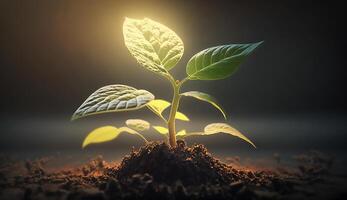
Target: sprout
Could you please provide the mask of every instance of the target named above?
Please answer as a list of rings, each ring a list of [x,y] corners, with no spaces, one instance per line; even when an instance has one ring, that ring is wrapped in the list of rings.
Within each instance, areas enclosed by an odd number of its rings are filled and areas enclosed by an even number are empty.
[[[192,97],[198,100],[204,101],[210,104],[220,111],[225,119],[227,118],[224,110],[218,103],[216,99],[208,94],[197,91],[189,91],[181,93],[181,88],[187,81],[194,80],[217,80],[226,78],[232,75],[236,72],[240,65],[262,42],[245,44],[234,44],[222,45],[209,48],[203,50],[194,55],[188,62],[186,68],[187,77],[182,80],[177,80],[171,75],[170,71],[180,60],[184,52],[184,44],[178,35],[166,26],[147,18],[142,20],[126,18],[123,25],[123,32],[125,44],[131,54],[142,67],[168,80],[171,84],[173,91],[173,96],[171,102],[161,99],[156,99],[152,93],[146,90],[134,88],[130,86],[117,84],[105,86],[99,89],[89,96],[85,101],[75,112],[72,117],[72,120],[91,115],[109,112],[115,112],[136,110],[146,107],[163,120],[165,127],[161,126],[152,126],[159,134],[164,135],[168,138],[169,143],[172,147],[176,146],[176,137],[183,138],[195,135],[200,135],[204,136],[219,133],[224,133],[241,138],[255,147],[254,143],[240,132],[226,123],[215,123],[207,125],[202,132],[189,133],[183,130],[176,133],[175,120],[191,121],[186,115],[178,111],[180,101],[182,97]],[[98,128],[88,134],[84,141],[82,146],[85,147],[90,144],[109,141],[117,138],[120,133],[126,133],[139,136],[146,142],[148,142],[143,135],[139,133],[150,129],[150,123],[140,119],[130,119],[125,122],[128,127],[117,128],[113,126],[107,126]],[[163,113],[165,109],[170,109],[169,116],[165,117]]]

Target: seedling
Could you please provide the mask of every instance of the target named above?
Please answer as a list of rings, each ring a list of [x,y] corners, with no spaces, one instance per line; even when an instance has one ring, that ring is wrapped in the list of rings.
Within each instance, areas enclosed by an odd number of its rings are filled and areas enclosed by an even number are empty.
[[[170,70],[178,63],[182,56],[184,51],[183,42],[177,34],[167,27],[159,23],[147,18],[141,20],[126,18],[123,25],[123,32],[125,44],[132,55],[142,67],[168,80],[171,84],[173,91],[173,96],[171,102],[156,98],[151,92],[120,84],[104,86],[93,93],[75,112],[72,117],[72,120],[91,115],[111,112],[128,111],[140,109],[146,107],[160,117],[165,122],[165,127],[159,126],[152,126],[159,133],[167,136],[170,146],[176,147],[176,137],[184,138],[189,136],[198,135],[209,135],[219,133],[226,133],[240,138],[255,146],[248,138],[234,128],[225,123],[215,123],[207,125],[202,132],[188,133],[183,129],[176,134],[175,119],[189,121],[189,118],[184,114],[178,111],[180,101],[182,97],[192,97],[209,103],[218,109],[226,120],[226,115],[222,108],[213,97],[205,93],[196,91],[190,91],[181,93],[181,88],[185,82],[195,80],[217,80],[226,78],[235,73],[240,65],[262,42],[246,44],[236,44],[222,45],[205,49],[194,55],[188,62],[186,68],[187,77],[182,80],[177,80],[170,74]],[[96,129],[87,136],[83,143],[83,147],[93,143],[98,143],[112,140],[118,137],[119,134],[123,132],[139,136],[146,142],[146,138],[138,132],[150,129],[150,124],[144,120],[134,119],[125,121],[128,127],[121,127],[107,126]],[[170,112],[168,118],[162,115],[163,111],[170,107]]]

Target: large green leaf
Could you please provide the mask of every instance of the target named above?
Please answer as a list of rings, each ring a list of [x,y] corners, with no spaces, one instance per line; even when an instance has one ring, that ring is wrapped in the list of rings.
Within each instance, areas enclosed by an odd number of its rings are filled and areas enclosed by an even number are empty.
[[[247,44],[239,44],[223,45],[210,48],[204,50],[194,55],[189,61],[186,68],[186,72],[191,80],[212,80],[223,79],[233,74],[238,68],[240,64],[244,61],[246,57],[256,49],[262,42]]]
[[[205,93],[197,91],[188,91],[190,92],[185,92],[180,94],[180,95],[185,96],[193,97],[200,100],[207,102],[211,104],[219,110],[223,115],[226,120],[226,115],[221,106],[219,104],[218,106],[217,100],[213,97]]]
[[[147,141],[144,137],[134,130],[131,129],[127,127],[123,127],[119,128],[112,126],[104,126],[96,129],[89,133],[83,142],[82,147],[83,148],[91,144],[100,143],[106,142],[115,139],[123,132],[131,134],[140,136],[146,143]]]
[[[147,69],[156,73],[162,74],[166,75],[169,70],[175,66],[182,56],[184,51],[183,41],[177,36],[175,32],[171,30],[167,27],[159,23],[147,18],[145,18],[142,20],[126,18],[123,25],[123,32],[125,43],[130,52],[136,59],[139,63]]]
[[[130,86],[122,85],[116,84],[118,85],[111,85],[100,88],[87,98],[83,104],[76,110],[72,117],[72,120],[86,116],[90,115],[103,113],[107,112],[124,111],[133,110],[138,109],[144,106],[149,102],[154,99],[154,95],[146,90],[138,90]]]
[[[164,110],[168,108],[171,104],[171,103],[165,100],[160,99],[156,99],[151,101],[147,104],[147,106],[148,108],[157,115],[161,118],[166,121],[166,120],[162,114]],[[175,118],[179,120],[185,121],[189,121],[189,118],[184,114],[180,112],[176,112],[176,114]]]
[[[144,131],[149,129],[150,127],[150,123],[144,120],[140,119],[127,119],[129,120],[125,120],[127,121],[125,122],[127,126],[138,131]]]
[[[240,132],[234,128],[229,125],[225,123],[214,123],[207,125],[204,129],[204,135],[210,135],[218,133],[226,133],[240,138],[249,143],[254,147],[256,148],[256,147],[252,141],[251,141],[245,136]]]

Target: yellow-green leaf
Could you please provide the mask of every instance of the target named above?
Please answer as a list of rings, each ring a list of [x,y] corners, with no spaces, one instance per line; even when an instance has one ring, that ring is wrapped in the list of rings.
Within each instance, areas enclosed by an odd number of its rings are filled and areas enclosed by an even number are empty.
[[[161,134],[166,135],[167,135],[169,131],[168,130],[167,128],[160,126],[152,126],[155,130]]]
[[[252,141],[251,141],[245,136],[240,132],[234,128],[227,124],[223,123],[214,123],[207,125],[204,129],[204,135],[209,135],[219,133],[226,133],[240,138],[252,145],[252,146],[256,148],[256,147]]]
[[[82,148],[84,148],[88,145],[94,143],[100,143],[110,141],[116,138],[117,138],[120,133],[118,129],[118,128],[111,126],[105,126],[96,129],[89,133],[87,137],[84,140],[82,146]]]
[[[117,84],[105,86],[97,90],[87,98],[83,104],[76,110],[72,117],[72,120],[91,115],[104,113],[109,112],[113,112],[134,110],[139,109],[145,106],[149,102],[154,99],[154,95],[146,90],[139,90],[135,88],[126,85]]]
[[[138,132],[130,128],[126,127],[122,127],[118,128],[119,132],[126,132],[130,134],[136,135],[140,134]]]
[[[149,109],[160,117],[163,117],[162,114],[163,111],[171,105],[172,104],[167,101],[160,99],[155,99],[151,101],[147,104],[147,106]]]
[[[176,112],[176,114],[175,118],[179,120],[186,121],[190,121],[188,117],[184,114],[180,112]]]
[[[202,92],[196,91],[188,91],[190,92],[185,92],[180,94],[180,95],[185,96],[193,97],[199,100],[204,101],[209,103],[219,110],[223,115],[223,116],[225,119],[227,118],[225,113],[222,107],[218,104],[216,99],[208,94]]]
[[[185,129],[183,130],[182,130],[176,133],[176,136],[183,136],[187,135],[187,133]]]
[[[165,100],[161,99],[156,99],[151,101],[147,104],[147,106],[148,108],[157,115],[161,118],[165,120],[167,120],[162,116],[163,111],[169,107],[170,107],[171,103]],[[189,121],[189,118],[184,114],[180,112],[177,112],[175,118],[179,120],[185,121]]]
[[[99,128],[98,128],[89,133],[83,142],[82,147],[83,148],[91,144],[107,142],[117,138],[120,134],[120,133],[125,132],[131,134],[137,135],[147,142],[147,141],[144,137],[134,130],[130,129],[131,128],[125,127],[117,128],[113,126],[104,126]]]
[[[125,120],[127,121],[125,122],[127,126],[138,131],[144,131],[149,129],[150,127],[150,123],[144,120],[138,119],[127,119],[129,120]]]
[[[130,52],[141,65],[147,69],[153,72],[163,75],[167,75],[169,70],[175,66],[181,58],[183,54],[184,48],[182,40],[178,37],[176,33],[167,27],[159,23],[147,18],[141,19],[143,20],[137,19],[126,18],[123,25],[123,32],[125,44]]]

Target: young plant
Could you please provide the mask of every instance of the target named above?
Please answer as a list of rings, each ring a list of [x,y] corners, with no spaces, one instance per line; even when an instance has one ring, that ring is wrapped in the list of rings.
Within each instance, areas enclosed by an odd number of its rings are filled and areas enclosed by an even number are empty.
[[[91,115],[109,112],[114,112],[136,110],[144,107],[148,108],[160,117],[164,122],[167,127],[153,126],[159,133],[164,134],[168,136],[169,143],[172,147],[176,146],[176,136],[182,138],[194,135],[209,135],[217,133],[226,133],[240,138],[255,146],[250,140],[241,133],[227,124],[223,123],[214,123],[206,126],[203,132],[187,133],[184,129],[176,134],[175,119],[189,121],[188,117],[178,111],[180,101],[182,97],[190,97],[210,103],[220,111],[226,120],[226,115],[215,99],[206,93],[195,91],[190,91],[181,93],[181,88],[185,82],[195,80],[217,80],[226,78],[235,73],[240,65],[262,42],[245,44],[234,44],[215,46],[201,51],[194,55],[188,62],[186,68],[187,77],[182,80],[177,80],[171,75],[170,71],[178,63],[182,56],[184,51],[184,46],[182,41],[177,34],[167,27],[159,23],[147,18],[141,20],[126,18],[123,25],[123,32],[125,44],[132,55],[142,67],[168,80],[171,84],[173,92],[171,103],[160,99],[155,99],[153,94],[145,90],[119,84],[106,86],[99,89],[86,99],[86,100],[75,112],[72,117],[72,120]],[[147,141],[138,131],[148,130],[150,126],[148,122],[141,120],[130,121],[128,120],[126,124],[130,127],[123,127],[119,128],[108,126],[99,128],[91,132],[84,141],[83,147],[89,144],[107,141],[114,139],[122,132],[124,132],[136,135]],[[167,119],[162,114],[166,108],[171,108]]]

